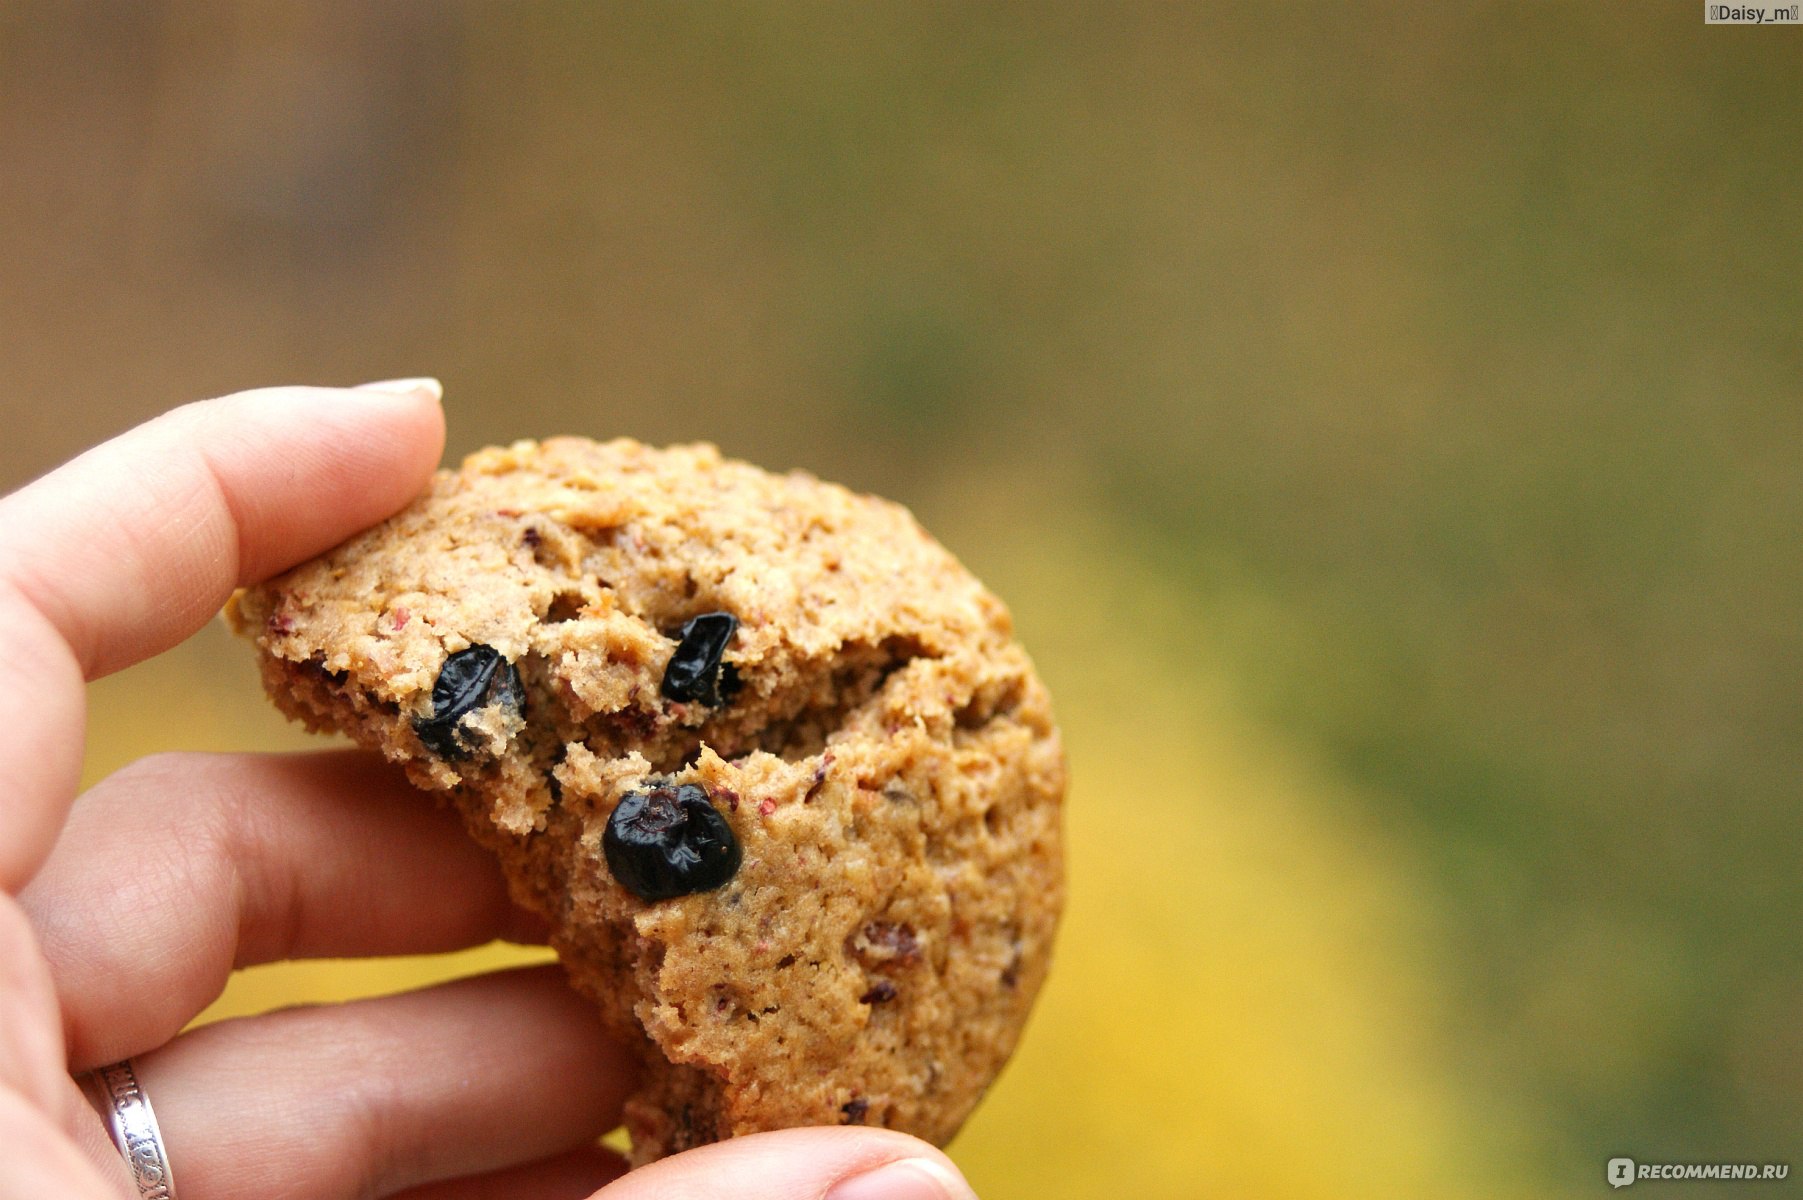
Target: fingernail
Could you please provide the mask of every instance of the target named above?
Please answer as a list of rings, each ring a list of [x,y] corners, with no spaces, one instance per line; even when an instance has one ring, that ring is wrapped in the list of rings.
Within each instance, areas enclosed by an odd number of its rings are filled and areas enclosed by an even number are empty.
[[[825,1200],[978,1200],[962,1177],[939,1162],[922,1157],[894,1161],[872,1171],[842,1180],[831,1189]]]
[[[441,401],[443,396],[443,385],[438,379],[430,377],[411,378],[371,382],[358,385],[354,390],[375,391],[398,394],[425,393]]]

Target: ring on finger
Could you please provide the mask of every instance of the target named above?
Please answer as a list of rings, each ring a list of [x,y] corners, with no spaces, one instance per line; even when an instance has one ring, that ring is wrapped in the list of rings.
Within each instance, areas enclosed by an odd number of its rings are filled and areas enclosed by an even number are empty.
[[[140,1200],[176,1200],[175,1186],[166,1150],[153,1108],[138,1079],[130,1058],[98,1069],[83,1077],[82,1084],[101,1112],[113,1142],[128,1164]]]

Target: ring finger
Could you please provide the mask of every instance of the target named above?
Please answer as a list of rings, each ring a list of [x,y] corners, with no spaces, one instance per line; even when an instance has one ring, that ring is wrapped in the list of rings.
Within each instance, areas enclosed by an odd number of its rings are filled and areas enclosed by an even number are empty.
[[[568,989],[556,968],[547,966],[483,976],[406,994],[339,1005],[294,1009],[202,1027],[135,1061],[139,1081],[154,1104],[182,1200],[227,1200],[234,1197],[363,1197],[536,1161],[590,1144],[616,1122],[632,1075],[628,1050],[603,1035],[592,1007]]]

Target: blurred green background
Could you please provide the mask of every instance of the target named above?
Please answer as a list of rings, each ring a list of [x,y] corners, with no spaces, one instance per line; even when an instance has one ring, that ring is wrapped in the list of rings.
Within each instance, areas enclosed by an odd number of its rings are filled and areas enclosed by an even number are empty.
[[[728,453],[902,499],[1010,603],[1058,702],[1071,757],[1069,910],[1056,969],[1018,1057],[952,1150],[985,1198],[1598,1196],[1605,1159],[1787,1161],[1803,1172],[1803,872],[1803,229],[1803,29],[1707,27],[1686,3],[1037,5],[11,4],[0,7],[0,483],[9,486],[178,401],[255,385],[439,374],[447,383],[452,458],[488,442],[561,432],[718,441]],[[153,749],[305,746],[260,698],[250,654],[215,627],[165,657],[94,686],[91,779]],[[446,961],[280,967],[240,976],[214,1014],[409,984],[506,958],[495,949]]]

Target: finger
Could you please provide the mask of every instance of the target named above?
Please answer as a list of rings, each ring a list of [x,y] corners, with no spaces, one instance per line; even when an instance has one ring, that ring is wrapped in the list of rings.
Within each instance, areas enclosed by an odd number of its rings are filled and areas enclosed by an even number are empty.
[[[566,987],[557,968],[536,968],[468,979],[418,992],[341,1005],[291,1010],[205,1026],[136,1061],[139,1080],[154,1104],[183,1200],[222,1200],[239,1197],[362,1197],[535,1161],[592,1143],[617,1123],[624,1092],[631,1084],[630,1051],[603,1034],[594,1008]]]
[[[908,1135],[872,1128],[837,1127],[796,1129],[746,1136],[687,1151],[641,1168],[603,1189],[596,1200],[832,1200],[976,1200],[960,1172],[942,1152]]]
[[[394,512],[420,492],[442,448],[443,422],[432,383],[400,391],[276,387],[187,405],[103,444],[0,502],[0,556],[7,578],[50,619],[91,678],[168,648],[210,618],[238,583],[254,581],[318,552]]]
[[[103,1165],[90,1160],[44,1110],[8,1088],[0,1087],[0,1145],[7,1149],[0,1157],[0,1200],[38,1200],[44,1196],[68,1200],[119,1200],[130,1183],[118,1155]]]
[[[106,1139],[65,1067],[64,1043],[53,980],[26,913],[14,898],[0,895],[0,1108],[14,1103],[71,1141],[92,1150]],[[0,1166],[0,1200],[15,1194],[33,1195],[64,1194],[64,1190],[8,1190],[25,1177]],[[0,1147],[26,1144],[10,1136],[22,1121],[17,1112],[0,1112]],[[31,1172],[56,1171],[56,1159],[39,1157],[26,1164],[7,1162],[16,1167],[31,1166]]]
[[[0,895],[0,1086],[11,1090],[44,1111],[67,1116],[70,1110],[63,1106],[67,1077],[54,987],[29,919],[15,900]]]
[[[224,602],[234,584],[256,580],[324,549],[395,511],[423,487],[442,446],[443,421],[434,386],[401,392],[287,388],[248,393],[184,407],[96,448],[0,502],[0,750],[6,751],[10,784],[0,796],[0,887],[16,892],[47,853],[79,775],[82,681],[160,651],[199,627]]]
[[[141,761],[102,782],[81,798],[48,861],[21,896],[54,979],[71,1066],[82,1070],[164,1044],[220,993],[234,967],[293,958],[435,953],[542,929],[511,904],[497,863],[463,832],[455,815],[409,787],[400,772],[363,753],[343,751],[300,755],[162,755]]]
[[[518,1167],[419,1187],[392,1196],[389,1200],[586,1200],[597,1190],[626,1172],[626,1164],[619,1155],[602,1147],[587,1147],[567,1154]]]
[[[41,862],[53,839],[78,784],[85,720],[85,694],[78,664],[48,620],[0,578],[0,750],[9,762],[9,785],[0,791],[0,825],[9,835],[0,842],[0,892],[15,893]]]

